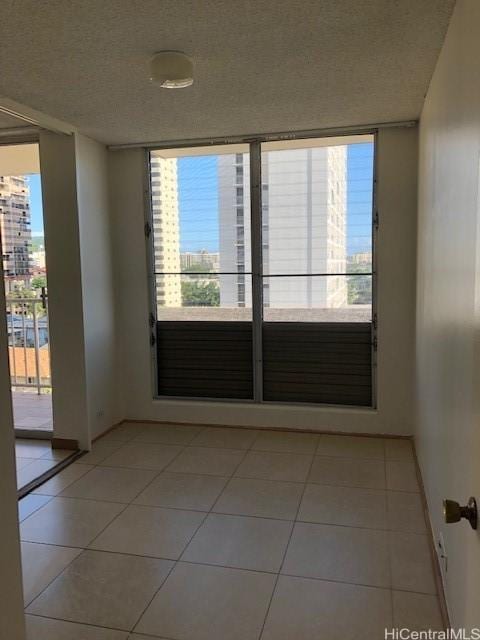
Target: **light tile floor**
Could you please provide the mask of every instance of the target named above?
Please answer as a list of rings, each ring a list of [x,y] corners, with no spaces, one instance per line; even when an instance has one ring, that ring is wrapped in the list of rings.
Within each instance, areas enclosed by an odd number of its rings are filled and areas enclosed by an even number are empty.
[[[98,441],[92,450],[20,502],[28,640],[120,640],[135,639],[214,640],[367,640],[383,639],[385,627],[407,627],[417,630],[443,628],[422,505],[411,446],[407,441],[218,428],[125,424]]]
[[[28,439],[16,438],[15,444],[17,479],[17,488],[21,489],[35,479],[58,464],[62,460],[72,454],[72,451],[60,450],[52,450],[50,440]]]
[[[38,394],[35,390],[12,389],[12,399],[14,418],[14,424],[15,428],[19,429],[53,431],[52,397],[51,394],[47,393]]]

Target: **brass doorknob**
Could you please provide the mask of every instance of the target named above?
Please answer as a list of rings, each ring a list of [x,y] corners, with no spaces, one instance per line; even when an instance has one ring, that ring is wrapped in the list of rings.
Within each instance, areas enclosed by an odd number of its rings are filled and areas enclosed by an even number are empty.
[[[446,499],[443,502],[444,518],[446,523],[453,523],[458,522],[463,518],[468,520],[473,529],[477,529],[478,517],[476,501],[474,497],[470,497],[466,506],[462,506],[457,502],[452,500]]]

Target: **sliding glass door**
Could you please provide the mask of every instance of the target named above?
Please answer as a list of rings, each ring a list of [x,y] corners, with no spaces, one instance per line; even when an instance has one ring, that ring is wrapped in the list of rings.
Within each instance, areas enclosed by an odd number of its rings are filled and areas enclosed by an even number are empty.
[[[158,396],[340,404],[373,406],[373,326],[374,286],[372,205],[374,144],[372,135],[280,141],[251,141],[245,144],[153,150],[150,155],[153,270],[155,277],[154,309]]]

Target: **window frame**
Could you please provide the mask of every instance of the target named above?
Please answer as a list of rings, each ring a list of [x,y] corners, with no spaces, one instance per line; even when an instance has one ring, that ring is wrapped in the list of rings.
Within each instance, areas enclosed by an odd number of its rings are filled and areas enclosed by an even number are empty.
[[[360,408],[368,411],[377,410],[377,356],[378,346],[377,337],[378,323],[377,300],[377,252],[378,220],[377,197],[378,149],[378,128],[296,132],[227,138],[212,138],[199,140],[175,141],[143,147],[144,159],[143,185],[147,272],[149,307],[148,319],[150,340],[151,386],[153,400],[235,403],[296,406],[303,407],[332,407],[346,409]],[[263,264],[263,226],[262,221],[263,195],[268,196],[268,189],[262,188],[262,143],[327,138],[347,137],[368,135],[373,137],[373,158],[371,232],[372,257],[370,275],[372,296],[371,307],[371,377],[372,399],[371,406],[364,406],[265,400],[263,396],[263,354],[262,347],[263,317],[263,289],[264,285]],[[157,308],[152,189],[152,171],[150,157],[152,151],[164,149],[183,149],[213,146],[227,146],[234,144],[249,144],[250,167],[251,274],[253,351],[252,359],[254,390],[253,399],[214,398],[191,396],[170,396],[158,394],[158,367],[156,347]],[[249,169],[243,165],[243,172]]]

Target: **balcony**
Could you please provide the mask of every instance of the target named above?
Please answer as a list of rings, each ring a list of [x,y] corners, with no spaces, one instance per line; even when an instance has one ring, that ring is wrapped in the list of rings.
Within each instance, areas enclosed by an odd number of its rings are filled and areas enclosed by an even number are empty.
[[[7,323],[9,358],[15,429],[53,431],[51,392],[51,379],[47,299],[46,295],[37,298],[27,297],[17,297],[10,295],[7,299]]]
[[[15,429],[25,431],[53,431],[52,401],[52,397],[50,393],[43,393],[39,395],[35,390],[24,388],[12,388],[12,397]]]

